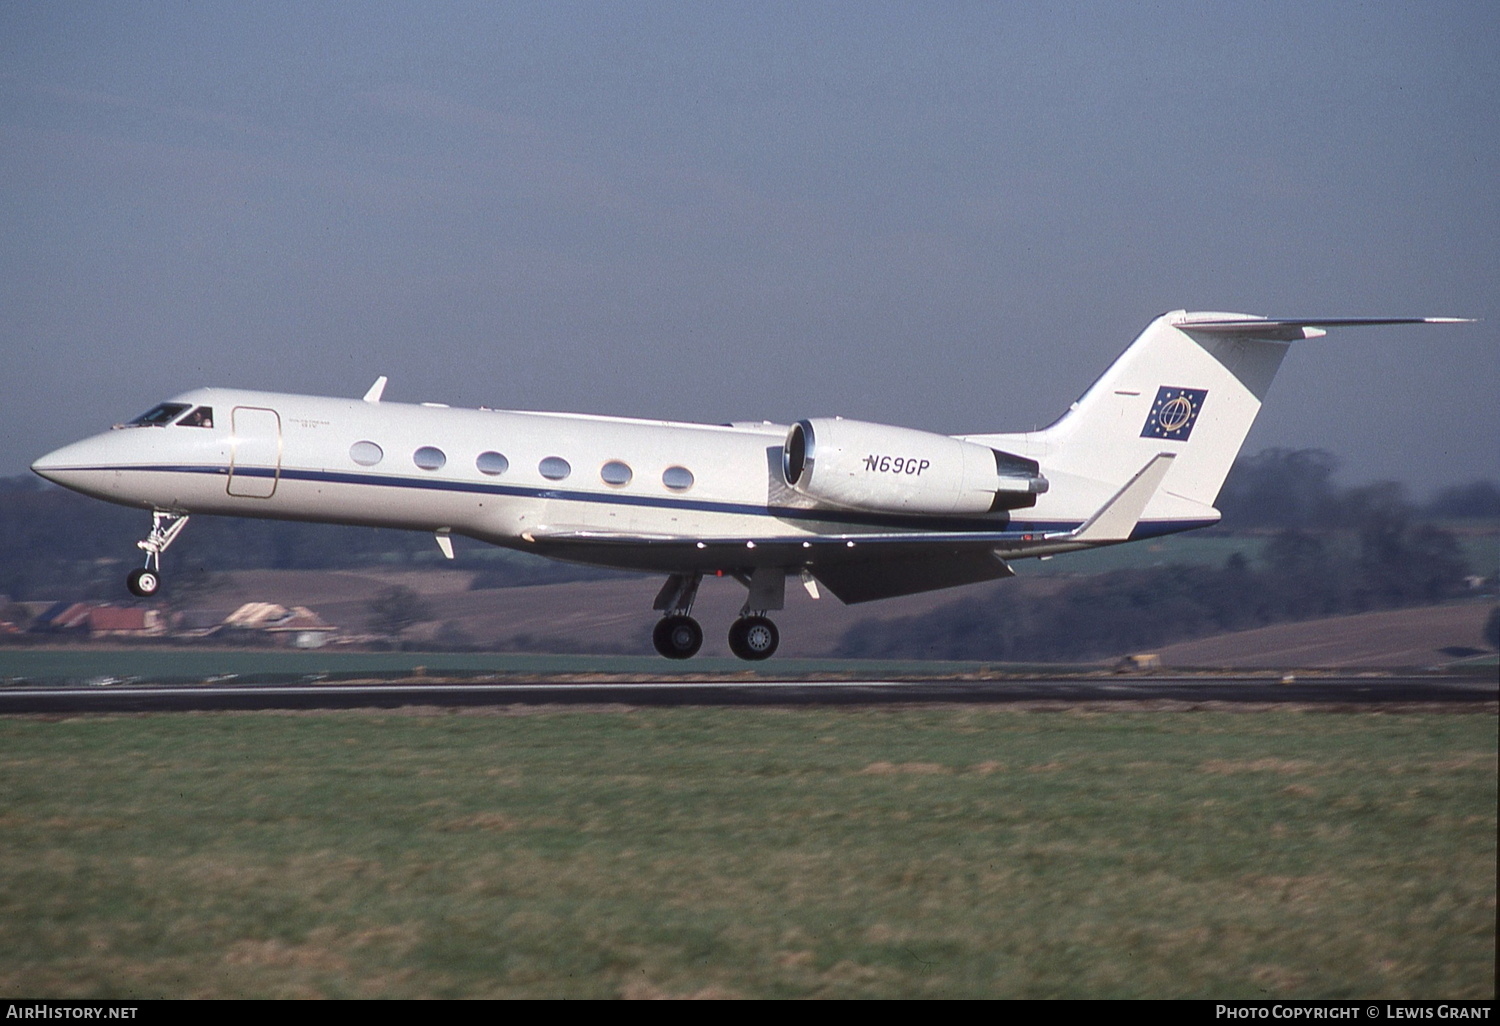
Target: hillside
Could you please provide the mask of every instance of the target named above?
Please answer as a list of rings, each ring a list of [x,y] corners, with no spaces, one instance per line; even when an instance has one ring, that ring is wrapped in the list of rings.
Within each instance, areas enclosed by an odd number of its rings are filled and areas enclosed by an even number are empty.
[[[360,631],[369,616],[367,604],[385,588],[400,585],[420,593],[430,610],[429,637],[440,623],[476,644],[565,652],[611,651],[650,652],[649,631],[657,615],[649,608],[661,581],[645,577],[511,588],[468,590],[473,574],[463,571],[252,571],[239,571],[221,578],[223,586],[204,597],[203,604],[226,612],[245,600],[310,606],[326,620],[347,630]],[[1476,601],[1327,618],[1223,634],[1158,649],[1166,667],[1227,666],[1243,667],[1424,666],[1446,663],[1482,645],[1481,629],[1493,603]],[[832,655],[845,631],[857,623],[925,614],[967,595],[978,601],[997,588],[1039,597],[1057,586],[1054,579],[1018,579],[850,607],[827,595],[814,602],[800,586],[788,584],[786,609],[776,617],[783,631],[781,654],[792,658]],[[705,626],[704,655],[729,655],[724,635],[746,592],[737,582],[712,578],[704,581],[694,613]]]
[[[202,597],[201,606],[227,612],[242,602],[262,601],[309,606],[330,623],[349,630],[361,630],[369,617],[367,604],[384,589],[394,586],[408,587],[422,595],[432,618],[480,645],[512,645],[530,650],[651,652],[650,631],[659,615],[651,607],[662,578],[640,577],[524,587],[468,590],[472,574],[462,571],[289,571],[249,570],[224,576],[223,586]],[[845,606],[826,592],[815,602],[797,582],[787,582],[787,608],[775,617],[782,630],[781,656],[808,657],[828,654],[851,625],[866,619],[921,614],[992,585],[937,592],[859,606]],[[729,655],[725,634],[747,592],[734,580],[709,578],[704,581],[693,611],[705,629],[704,655]],[[1009,582],[1005,587],[1048,588],[1047,582]]]
[[[1159,653],[1166,667],[1217,667],[1262,668],[1307,667],[1424,667],[1451,663],[1465,651],[1482,648],[1482,627],[1494,603],[1479,601],[1393,610],[1283,624],[1200,639],[1160,648]]]

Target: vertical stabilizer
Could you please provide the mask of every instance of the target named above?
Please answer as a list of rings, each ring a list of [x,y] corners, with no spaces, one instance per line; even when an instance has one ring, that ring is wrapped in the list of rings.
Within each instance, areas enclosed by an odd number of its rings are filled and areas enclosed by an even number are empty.
[[[1461,318],[1270,319],[1245,314],[1175,311],[1156,318],[1059,421],[1043,431],[1022,434],[970,435],[964,438],[1037,460],[1053,487],[1034,509],[1040,519],[1086,518],[1158,453],[1173,456],[1158,496],[1149,503],[1160,519],[1214,519],[1214,501],[1250,429],[1291,341],[1322,337],[1330,327],[1469,323]]]
[[[1156,318],[1057,422],[1046,429],[1021,435],[967,436],[971,440],[1036,459],[1053,487],[1034,510],[1041,519],[1086,519],[1159,453],[1173,456],[1148,518],[1208,523],[1217,518],[1214,501],[1250,429],[1291,340],[1323,334],[1314,328],[1239,314],[1172,312]]]
[[[1163,486],[1169,493],[1211,507],[1254,421],[1290,341],[1281,322],[1268,322],[1242,315],[1176,312],[1157,318],[1073,406],[1064,417],[1041,434],[1047,456],[1043,469],[1121,486],[1152,457],[1164,451],[1176,455]],[[1239,325],[1239,330],[1194,331],[1195,323]]]

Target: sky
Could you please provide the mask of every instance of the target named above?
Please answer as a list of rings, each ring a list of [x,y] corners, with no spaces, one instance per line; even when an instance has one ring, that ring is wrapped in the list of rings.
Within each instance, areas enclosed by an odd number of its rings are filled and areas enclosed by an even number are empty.
[[[161,398],[205,384],[358,397],[383,373],[387,399],[721,422],[839,415],[948,433],[1023,430],[1053,422],[1153,316],[1179,307],[1295,317],[1465,316],[1473,326],[1357,328],[1293,346],[1246,446],[1329,449],[1346,484],[1398,479],[1416,492],[1500,474],[1500,5],[1493,3],[603,3],[66,3],[7,0],[0,16],[0,475],[19,474],[41,453],[144,411]]]

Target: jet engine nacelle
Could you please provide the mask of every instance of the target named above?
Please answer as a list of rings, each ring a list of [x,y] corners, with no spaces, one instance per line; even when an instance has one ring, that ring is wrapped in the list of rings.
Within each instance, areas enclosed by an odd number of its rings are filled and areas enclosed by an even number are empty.
[[[802,419],[791,428],[783,449],[783,469],[787,481],[796,492],[819,502],[850,509],[919,514],[976,514],[1031,506],[1048,487],[1035,461],[1004,453],[982,445],[924,431],[837,418]]]

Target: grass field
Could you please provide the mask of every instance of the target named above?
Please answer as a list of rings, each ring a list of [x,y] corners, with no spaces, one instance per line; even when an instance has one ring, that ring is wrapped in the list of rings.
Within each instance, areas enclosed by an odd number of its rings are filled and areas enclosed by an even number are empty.
[[[202,679],[231,674],[251,679],[330,675],[406,675],[419,671],[429,676],[506,674],[531,675],[622,674],[664,679],[722,674],[769,679],[821,673],[872,679],[895,676],[941,677],[969,673],[992,666],[975,662],[899,660],[855,660],[838,658],[782,659],[755,664],[731,657],[702,657],[689,662],[667,661],[657,656],[478,653],[180,649],[141,647],[115,648],[0,649],[0,686],[8,682],[47,681]],[[1005,669],[1020,672],[1064,673],[1099,670],[1097,666],[1007,664]]]
[[[602,709],[501,714],[215,714],[0,719],[0,992],[6,996],[859,997],[955,996],[1494,997],[1497,725],[1493,714],[1111,713],[976,708],[841,710]]]

